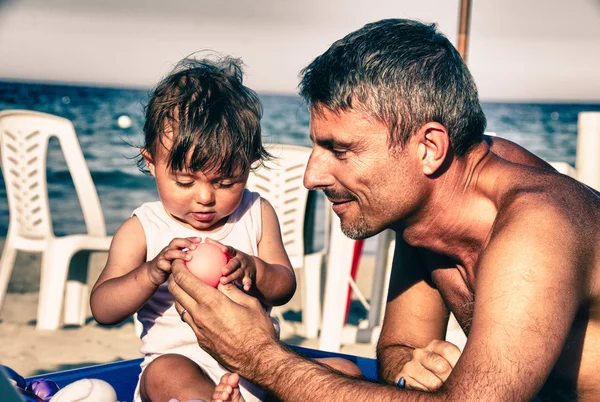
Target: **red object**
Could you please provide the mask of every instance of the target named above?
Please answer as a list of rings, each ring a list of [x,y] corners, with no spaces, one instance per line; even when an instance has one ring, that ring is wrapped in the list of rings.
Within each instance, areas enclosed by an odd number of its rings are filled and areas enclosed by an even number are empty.
[[[192,259],[186,262],[187,268],[197,277],[205,283],[213,287],[217,287],[220,281],[221,275],[221,268],[227,264],[228,260],[228,256],[221,251],[220,247],[209,243],[202,243],[197,245],[196,249],[187,252],[192,255]]]
[[[364,244],[364,240],[358,240],[354,242],[353,260],[352,258],[351,275],[352,279],[355,280]],[[344,322],[346,322],[348,318],[350,305],[351,301],[352,292],[352,288],[349,286],[348,290],[346,311],[345,316]]]

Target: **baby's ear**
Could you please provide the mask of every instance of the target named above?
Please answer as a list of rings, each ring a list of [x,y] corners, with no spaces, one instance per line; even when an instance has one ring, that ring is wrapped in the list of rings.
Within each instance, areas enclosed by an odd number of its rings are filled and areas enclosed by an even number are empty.
[[[141,148],[140,152],[152,176],[155,176],[155,165],[153,161],[153,158],[150,152],[147,148]]]

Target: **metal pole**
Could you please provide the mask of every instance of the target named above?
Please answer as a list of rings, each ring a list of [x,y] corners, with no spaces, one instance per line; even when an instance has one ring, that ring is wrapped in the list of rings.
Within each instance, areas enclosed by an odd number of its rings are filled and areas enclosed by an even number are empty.
[[[467,58],[467,54],[469,33],[470,19],[471,4],[471,0],[461,0],[460,7],[459,23],[458,44],[457,49],[460,54],[465,62],[466,64]]]

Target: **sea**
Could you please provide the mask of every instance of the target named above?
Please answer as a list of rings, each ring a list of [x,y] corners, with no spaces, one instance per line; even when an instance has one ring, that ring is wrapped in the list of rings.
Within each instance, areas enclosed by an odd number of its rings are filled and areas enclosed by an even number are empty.
[[[12,82],[0,82],[0,109],[25,109],[54,114],[71,120],[75,127],[80,145],[92,176],[102,207],[108,234],[112,235],[135,208],[145,202],[159,199],[153,178],[139,172],[135,162],[143,138],[144,108],[150,89],[115,88]],[[578,113],[585,111],[600,111],[600,104],[578,103],[509,103],[483,102],[483,108],[488,120],[487,130],[521,145],[545,160],[567,162],[574,167],[576,155]],[[54,231],[57,236],[85,232],[85,225],[75,190],[58,141],[52,139],[48,148],[47,171],[48,190]],[[293,144],[310,146],[308,135],[309,117],[307,107],[298,95],[259,94],[264,110],[262,122],[263,142]],[[9,220],[9,213],[4,178],[0,174],[0,237],[6,236]],[[313,248],[318,249],[323,243],[324,228],[317,226]],[[365,243],[364,253],[375,253],[376,238]],[[322,224],[324,211],[322,207],[317,209],[317,224]]]

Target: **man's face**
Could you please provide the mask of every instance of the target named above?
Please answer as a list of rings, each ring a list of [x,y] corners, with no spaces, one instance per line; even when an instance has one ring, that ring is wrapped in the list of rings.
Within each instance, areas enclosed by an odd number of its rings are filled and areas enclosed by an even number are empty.
[[[385,125],[357,111],[335,112],[323,107],[316,111],[313,107],[310,124],[311,139],[314,145],[304,178],[304,184],[308,189],[321,190],[333,204],[333,211],[340,217],[342,230],[346,236],[355,239],[362,239],[375,235],[404,217],[410,210],[410,200],[414,201],[415,194],[411,178],[418,174],[418,164],[407,156],[409,151],[396,149],[390,150],[388,145],[389,131]]]

